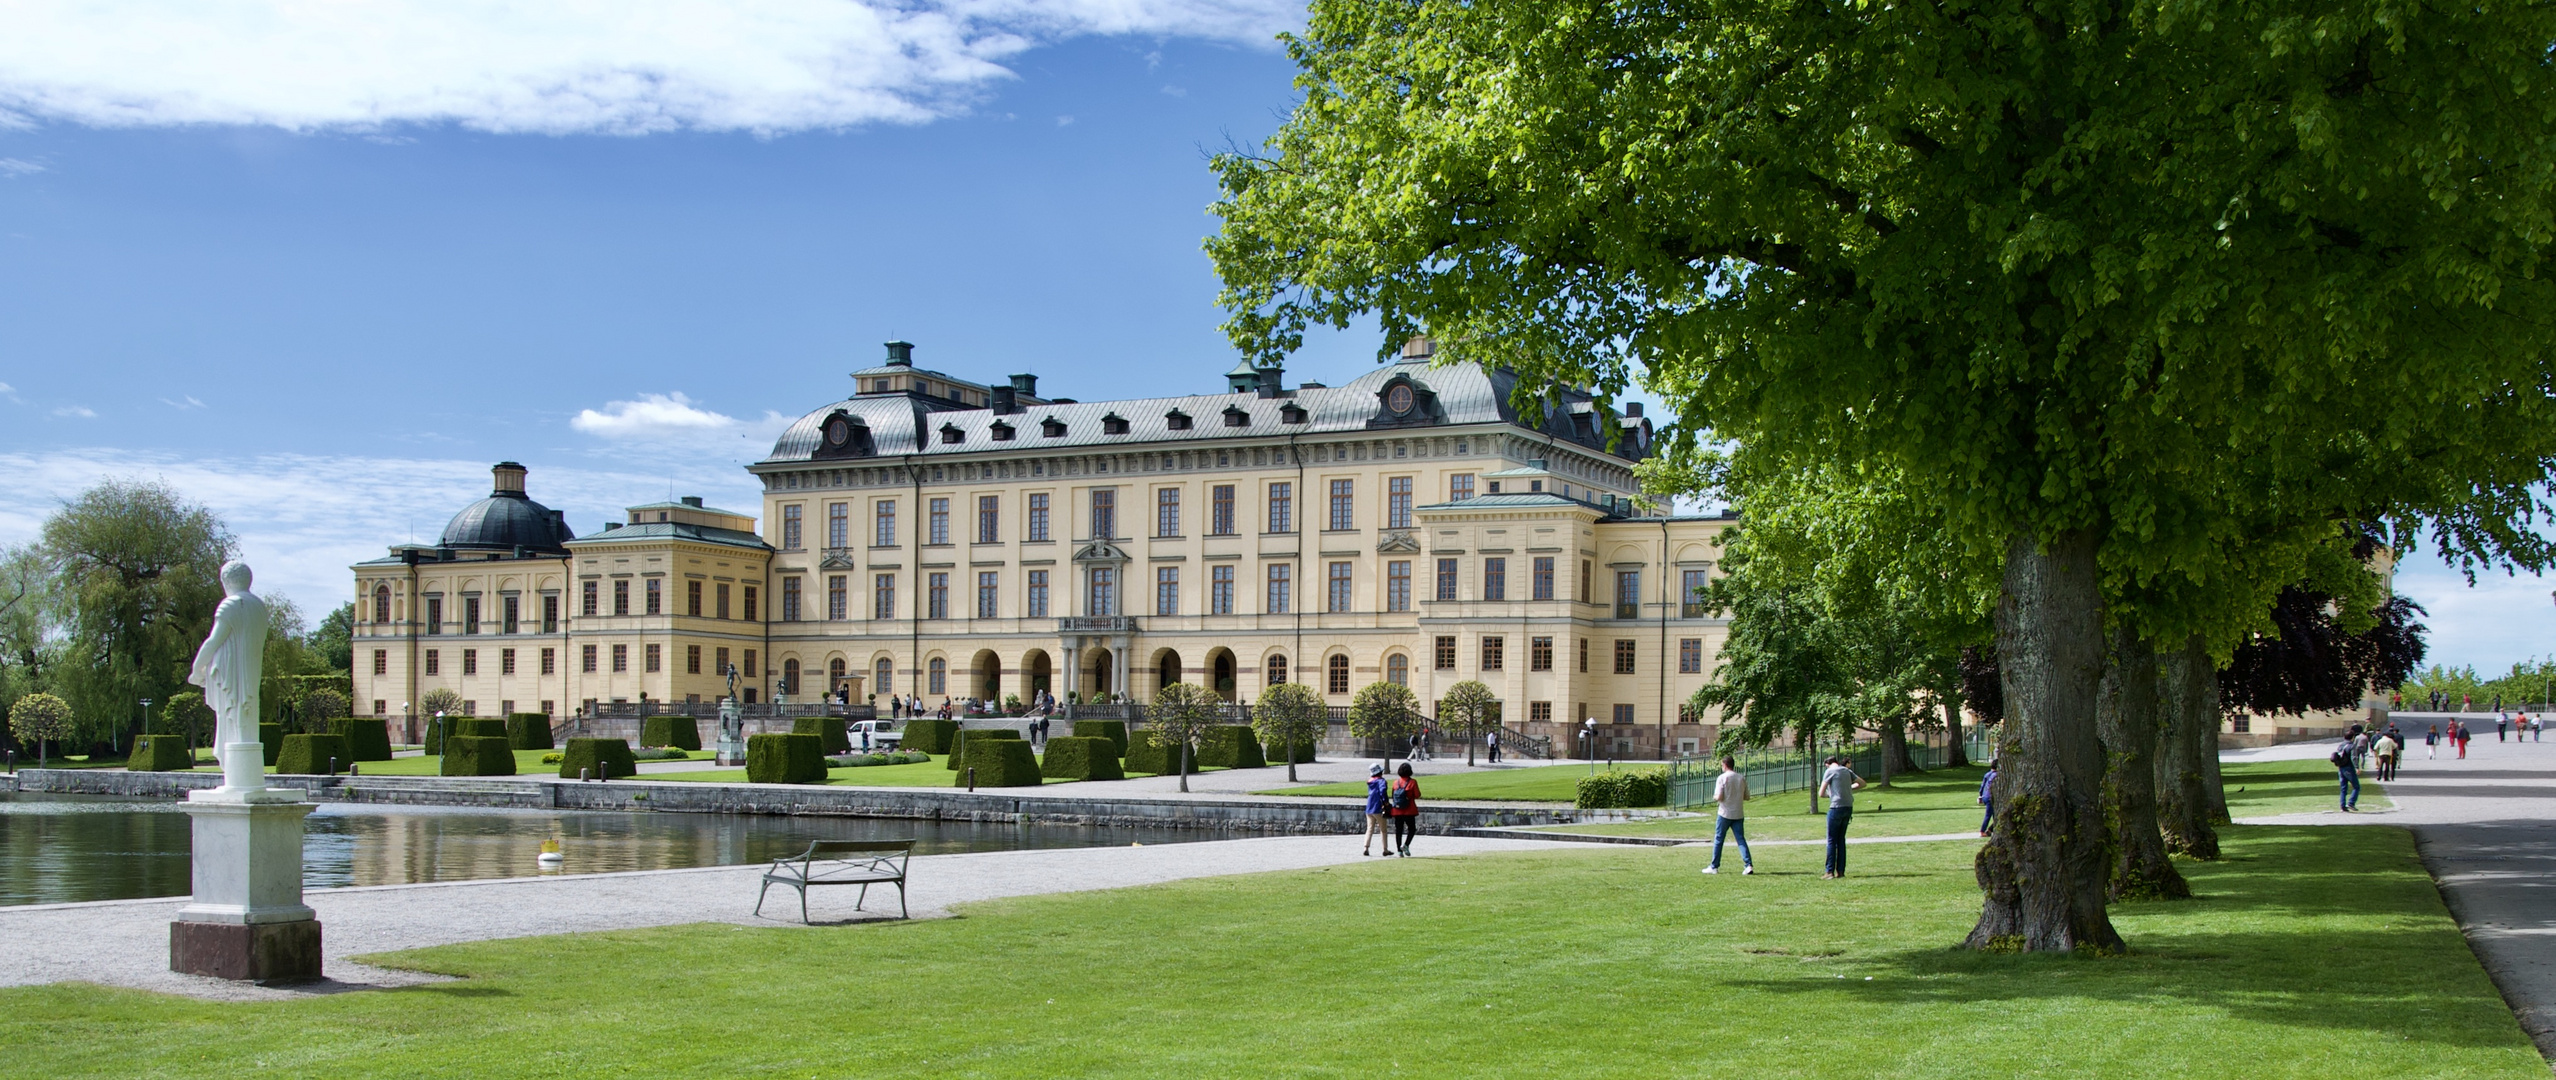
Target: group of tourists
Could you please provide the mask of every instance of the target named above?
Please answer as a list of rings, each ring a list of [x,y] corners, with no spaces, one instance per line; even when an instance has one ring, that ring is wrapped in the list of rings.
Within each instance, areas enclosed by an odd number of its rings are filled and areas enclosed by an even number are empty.
[[[1406,759],[1390,777],[1382,764],[1370,766],[1365,803],[1367,830],[1362,841],[1362,856],[1372,855],[1409,857],[1418,819],[1420,790],[1410,762]],[[1381,838],[1383,851],[1373,851],[1373,843]]]
[[[1825,759],[1825,767],[1817,788],[1819,796],[1828,800],[1826,861],[1822,879],[1842,878],[1846,872],[1846,836],[1853,813],[1853,793],[1866,785],[1863,779],[1853,771],[1844,755],[1832,755]],[[1737,769],[1734,757],[1721,758],[1722,771],[1716,779],[1713,792],[1716,818],[1712,855],[1702,874],[1718,874],[1726,837],[1736,839],[1742,862],[1742,875],[1754,874],[1753,859],[1745,833],[1745,804],[1750,797],[1745,774]]]
[[[999,710],[994,703],[980,698],[969,697],[959,698],[945,697],[937,708],[930,708],[921,697],[912,695],[896,696],[890,696],[891,716],[896,719],[935,717],[942,719],[973,716],[988,717],[997,715]],[[1035,691],[1024,709],[1024,715],[1045,716],[1057,712],[1057,700],[1045,688]]]

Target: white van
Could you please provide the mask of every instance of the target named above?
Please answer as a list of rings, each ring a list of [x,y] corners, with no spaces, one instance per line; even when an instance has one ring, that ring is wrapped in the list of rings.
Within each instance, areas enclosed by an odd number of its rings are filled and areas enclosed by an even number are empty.
[[[884,752],[897,750],[901,742],[901,733],[894,729],[895,722],[891,720],[866,720],[851,722],[848,727],[849,741],[855,749],[863,748],[866,739],[868,748],[875,752]]]

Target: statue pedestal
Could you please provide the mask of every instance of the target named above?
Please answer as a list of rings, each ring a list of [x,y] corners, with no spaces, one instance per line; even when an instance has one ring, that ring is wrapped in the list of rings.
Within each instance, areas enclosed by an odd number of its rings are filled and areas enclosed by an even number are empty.
[[[716,746],[715,763],[724,766],[740,766],[746,763],[747,751],[742,729],[741,711],[732,698],[719,703],[720,733]]]
[[[322,974],[321,925],[302,897],[302,856],[305,818],[316,808],[291,789],[236,790],[227,788],[195,791],[181,808],[192,817],[192,898],[171,925],[170,966],[172,971],[239,980],[280,982],[319,978]]]

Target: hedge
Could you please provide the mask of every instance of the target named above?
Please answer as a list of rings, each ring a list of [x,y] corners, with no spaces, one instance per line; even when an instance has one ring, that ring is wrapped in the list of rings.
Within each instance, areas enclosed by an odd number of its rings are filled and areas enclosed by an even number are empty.
[[[636,775],[636,762],[627,741],[617,738],[575,737],[567,740],[561,759],[559,777],[566,779],[578,779],[584,771],[605,779]]]
[[[514,748],[521,750],[548,750],[554,748],[550,719],[546,714],[518,712],[507,715],[505,719],[507,734]]]
[[[815,734],[822,737],[826,754],[839,754],[849,752],[851,746],[846,727],[846,719],[837,715],[794,718],[792,734]]]
[[[454,735],[446,739],[441,762],[440,776],[500,776],[515,775],[517,770],[512,746],[509,740],[501,736]],[[492,721],[501,725],[503,721]]]
[[[1039,769],[1044,778],[1082,780],[1116,780],[1125,778],[1115,743],[1104,737],[1073,736],[1050,738]]]
[[[1156,743],[1150,732],[1140,732],[1132,738],[1125,755],[1125,772],[1167,775],[1180,771],[1179,746],[1164,747]],[[1198,767],[1199,763],[1194,749],[1190,764],[1193,771]]]
[[[341,717],[327,721],[332,732],[345,738],[355,761],[389,761],[393,756],[386,720],[378,718]]]
[[[422,721],[422,751],[427,756],[437,756],[441,754],[444,736],[451,734],[458,718],[426,716]]]
[[[916,719],[907,722],[903,728],[901,744],[903,748],[931,754],[950,753],[955,734],[961,729],[956,720]]]
[[[1115,756],[1123,758],[1128,754],[1129,738],[1125,720],[1089,720],[1077,719],[1072,723],[1073,737],[1104,737],[1113,743]]]
[[[283,734],[282,725],[278,723],[261,723],[258,727],[263,757],[264,766],[273,767],[277,765],[282,748]]]
[[[344,737],[336,734],[298,734],[284,736],[276,767],[278,774],[323,774],[329,772],[332,757],[340,770],[353,761],[352,755]]]
[[[1267,764],[1256,736],[1248,725],[1211,725],[1203,732],[1193,760],[1198,767],[1259,768]]]
[[[677,715],[659,715],[645,718],[642,723],[640,745],[644,747],[670,747],[691,751],[702,749],[698,723],[693,717]]]
[[[187,737],[178,735],[143,735],[135,738],[133,748],[128,760],[128,771],[178,771],[190,769],[194,766],[193,753]]]
[[[1577,784],[1575,806],[1581,808],[1636,808],[1665,805],[1667,793],[1667,778],[1664,770],[1611,770],[1581,777]]]
[[[495,738],[505,739],[509,737],[507,721],[502,718],[489,718],[468,717],[455,720],[448,719],[453,725],[447,736]]]
[[[1265,761],[1269,764],[1278,765],[1287,763],[1287,749],[1276,743],[1263,743],[1262,748]],[[1316,743],[1312,741],[1305,741],[1297,744],[1294,749],[1295,755],[1294,760],[1298,763],[1316,762]]]
[[[1020,740],[1020,732],[1007,728],[964,729],[954,734],[949,755],[945,762],[946,767],[953,770],[960,768],[966,745],[970,740],[991,739],[1001,739]]]
[[[820,735],[795,733],[787,734],[770,733],[750,736],[747,741],[747,779],[757,783],[824,783],[827,773],[823,739]]]
[[[983,738],[984,732],[972,732],[963,749],[965,765],[957,774],[955,786],[968,787],[973,773],[973,787],[1037,786],[1043,782],[1039,763],[1028,742],[1020,739]]]

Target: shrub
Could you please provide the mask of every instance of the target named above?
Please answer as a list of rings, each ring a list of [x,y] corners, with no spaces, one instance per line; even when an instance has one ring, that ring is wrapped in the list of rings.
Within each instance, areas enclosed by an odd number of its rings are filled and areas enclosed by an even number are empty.
[[[1078,720],[1073,721],[1073,737],[1104,737],[1114,744],[1114,755],[1123,758],[1128,754],[1129,740],[1126,722],[1119,720]]]
[[[676,748],[663,747],[633,750],[634,760],[645,761],[689,760],[689,752]]]
[[[945,762],[946,767],[953,770],[960,769],[967,743],[971,740],[988,739],[1003,739],[1020,740],[1020,732],[1007,728],[971,729],[958,731],[953,738],[949,755]]]
[[[983,738],[984,732],[972,732],[964,747],[965,764],[956,779],[956,786],[969,786],[971,771],[975,787],[1035,786],[1043,783],[1039,764],[1029,744],[1021,739]]]
[[[926,763],[931,759],[928,754],[918,751],[900,751],[889,756],[888,764],[903,764]]]
[[[961,729],[957,721],[933,719],[915,719],[907,722],[902,730],[902,747],[929,754],[950,753],[955,734]]]
[[[440,776],[509,776],[517,773],[511,742],[502,736],[454,735],[446,739],[441,762]]]
[[[546,714],[518,712],[507,715],[506,719],[507,735],[516,750],[546,750],[554,748],[550,719]]]
[[[660,715],[645,718],[642,723],[640,745],[644,747],[670,747],[690,751],[702,750],[698,723],[693,717],[677,715]]]
[[[278,764],[284,734],[281,725],[276,723],[261,723],[258,727],[264,766],[273,767]]]
[[[636,764],[634,756],[626,741],[618,738],[575,737],[568,740],[560,758],[559,776],[564,779],[575,779],[586,773],[606,779],[636,775]]]
[[[551,752],[543,755],[540,760],[542,764],[549,765],[557,765],[563,760],[564,754],[557,752]]]
[[[1125,772],[1168,775],[1179,771],[1180,746],[1167,747],[1159,744],[1152,738],[1150,732],[1139,732],[1126,749],[1124,768]],[[1191,765],[1193,769],[1198,765],[1193,749]]]
[[[193,768],[193,752],[185,735],[143,735],[136,738],[128,762],[128,771],[180,771]]]
[[[1125,778],[1115,744],[1107,738],[1076,736],[1050,738],[1039,769],[1043,777],[1079,780],[1116,780]]]
[[[333,730],[334,721],[352,716],[352,705],[347,696],[332,689],[321,688],[310,691],[303,698],[298,712],[303,727],[308,731],[323,732]],[[359,745],[355,748],[360,754],[363,748]]]
[[[824,749],[827,754],[841,754],[849,751],[850,747],[845,718],[836,716],[796,717],[793,722],[793,734],[817,734],[823,741]]]
[[[300,734],[284,736],[276,768],[282,774],[326,774],[334,757],[340,769],[353,761],[351,751],[343,737],[335,734]]]
[[[386,719],[372,718],[340,717],[328,722],[330,731],[345,738],[355,761],[388,761],[393,757]]]
[[[749,781],[760,783],[822,783],[826,778],[826,765],[822,737],[814,734],[773,734],[751,735],[747,741],[747,772]]]
[[[509,739],[507,722],[501,718],[466,717],[453,721],[453,727],[447,736],[455,736]]]
[[[1316,743],[1311,741],[1296,743],[1293,749],[1294,755],[1292,760],[1296,763],[1310,763],[1316,761]],[[1289,761],[1288,748],[1272,743],[1266,743],[1262,748],[1265,759],[1271,763],[1285,763]]]
[[[1259,742],[1249,725],[1210,725],[1203,731],[1195,755],[1195,762],[1199,767],[1258,768],[1266,765]]]
[[[1581,777],[1577,785],[1575,806],[1581,808],[1633,808],[1665,805],[1668,780],[1663,770],[1611,770]]]

